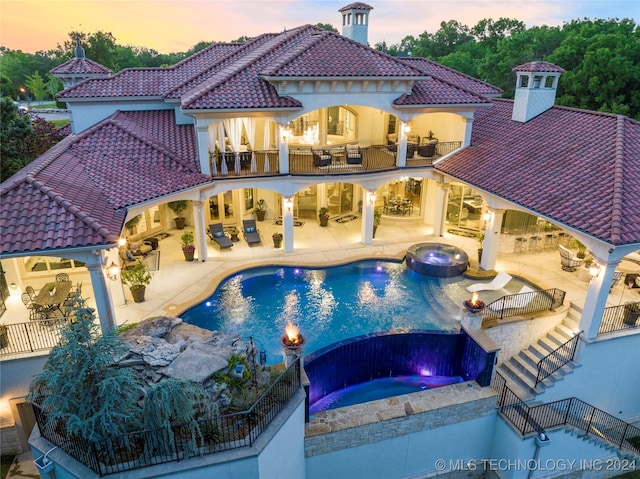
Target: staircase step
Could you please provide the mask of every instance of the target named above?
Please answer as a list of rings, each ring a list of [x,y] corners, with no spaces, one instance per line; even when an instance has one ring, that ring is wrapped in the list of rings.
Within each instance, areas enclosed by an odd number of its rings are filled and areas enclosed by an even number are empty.
[[[579,325],[579,321],[571,318],[567,317],[565,317],[562,323],[564,326],[573,331],[578,331],[580,330]]]
[[[571,329],[562,324],[557,325],[554,331],[560,334],[566,338],[566,340],[572,339],[575,335]]]
[[[550,341],[548,337],[544,337],[546,338],[542,338],[538,339],[537,344],[541,351],[545,352],[545,356],[554,351],[557,349],[558,345],[554,342]]]
[[[537,350],[533,350],[530,346],[530,348],[519,353],[519,357],[533,367],[537,369],[538,362],[544,357],[538,354]]]
[[[517,375],[513,374],[511,370],[506,367],[504,363],[497,367],[496,371],[500,373],[506,380],[507,385],[511,391],[515,394],[523,401],[529,401],[535,398],[535,395],[527,384],[523,383]]]
[[[547,334],[546,338],[553,342],[554,343],[556,343],[554,350],[558,347],[562,345],[566,342],[567,342],[568,338],[565,338],[560,334],[555,331],[551,331]]]

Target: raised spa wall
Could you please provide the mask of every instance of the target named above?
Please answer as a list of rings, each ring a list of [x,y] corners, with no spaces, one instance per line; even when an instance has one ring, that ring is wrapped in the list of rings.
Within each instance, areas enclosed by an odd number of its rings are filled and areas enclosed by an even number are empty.
[[[489,386],[491,379],[497,351],[485,351],[465,330],[458,333],[450,333],[434,331],[394,331],[370,334],[342,341],[322,349],[305,358],[305,370],[309,380],[308,404],[312,404],[323,397],[335,391],[357,384],[380,378],[409,375],[434,376],[460,376],[465,382],[474,380],[482,387]]]

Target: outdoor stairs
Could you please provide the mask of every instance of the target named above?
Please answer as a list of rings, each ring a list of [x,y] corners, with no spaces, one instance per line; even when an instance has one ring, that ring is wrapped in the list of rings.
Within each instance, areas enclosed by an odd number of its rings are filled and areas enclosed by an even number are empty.
[[[565,433],[594,445],[598,446],[603,450],[609,452],[613,456],[631,461],[636,461],[640,459],[640,455],[636,454],[631,450],[618,447],[605,439],[593,434],[589,434],[578,428],[568,425],[563,427]]]
[[[507,385],[519,398],[526,402],[530,401],[570,373],[577,367],[576,363],[570,361],[551,375],[536,385],[538,362],[566,342],[575,336],[573,331],[578,331],[579,318],[581,311],[572,304],[566,318],[552,331],[524,350],[513,356],[497,367],[497,371],[506,379]]]

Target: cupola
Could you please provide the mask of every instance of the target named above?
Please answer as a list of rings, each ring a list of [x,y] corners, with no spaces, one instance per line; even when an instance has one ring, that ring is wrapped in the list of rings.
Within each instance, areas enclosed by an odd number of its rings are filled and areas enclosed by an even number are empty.
[[[340,9],[339,11],[342,15],[342,35],[350,39],[365,45],[368,45],[368,36],[369,12],[374,9],[371,6],[361,2],[357,2],[348,5]]]
[[[524,123],[528,121],[549,109],[554,105],[559,78],[565,70],[560,67],[548,62],[542,61],[537,61],[524,64],[514,68],[513,70],[516,74],[516,86],[512,116],[512,120]]]

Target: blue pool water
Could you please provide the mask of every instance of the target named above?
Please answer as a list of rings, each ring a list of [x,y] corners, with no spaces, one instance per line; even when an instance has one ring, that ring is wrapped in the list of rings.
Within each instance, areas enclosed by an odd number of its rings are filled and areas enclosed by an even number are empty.
[[[209,299],[183,313],[181,317],[184,321],[207,329],[238,333],[243,340],[253,337],[259,347],[266,351],[269,365],[282,361],[282,348],[279,341],[289,320],[298,327],[307,340],[303,350],[306,355],[340,340],[369,333],[397,329],[410,329],[458,331],[462,314],[462,302],[471,295],[464,288],[475,281],[461,276],[452,278],[432,278],[410,271],[402,262],[367,260],[339,266],[317,269],[272,266],[249,269],[233,275],[224,280]],[[480,296],[486,302],[492,301],[511,291],[492,291]],[[517,292],[523,282],[515,278],[508,285],[509,290]]]
[[[462,382],[462,378],[458,376],[398,376],[394,377],[375,379],[367,382],[354,385],[329,394],[312,404],[309,409],[310,415],[321,411],[354,405],[361,403],[420,391]]]

